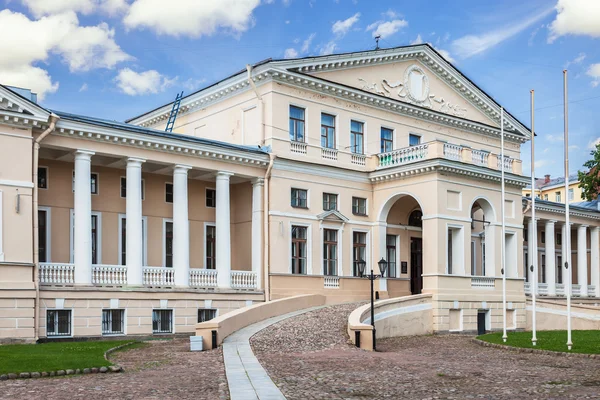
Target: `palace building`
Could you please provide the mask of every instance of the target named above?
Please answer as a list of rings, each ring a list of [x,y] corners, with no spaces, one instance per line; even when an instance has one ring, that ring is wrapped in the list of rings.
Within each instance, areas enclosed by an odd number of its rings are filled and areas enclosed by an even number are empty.
[[[527,245],[537,239],[538,293],[559,302],[565,294],[565,276],[573,275],[573,295],[582,299],[600,296],[600,212],[592,207],[571,206],[571,227],[564,225],[564,204],[538,200],[535,222],[531,218],[531,201],[521,193],[530,180],[521,169],[520,148],[532,136],[528,127],[509,113],[504,114],[505,158],[500,157],[500,105],[428,45],[423,45],[297,59],[265,60],[183,98],[171,133],[164,130],[174,104],[170,103],[122,123],[43,108],[28,91],[0,86],[0,341],[55,338],[194,333],[196,324],[250,304],[301,294],[323,294],[330,304],[369,299],[371,282],[359,276],[358,267],[364,261],[368,272],[382,259],[388,263],[388,275],[375,283],[380,299],[424,293],[432,294],[430,311],[434,331],[475,331],[478,313],[485,313],[487,329],[502,329],[502,244],[505,248],[508,329],[527,329],[527,298],[533,289],[528,265],[535,263]],[[501,170],[505,171],[505,238],[502,237]],[[567,229],[573,238],[570,255],[564,245]],[[531,237],[533,224],[537,224],[538,238]]]

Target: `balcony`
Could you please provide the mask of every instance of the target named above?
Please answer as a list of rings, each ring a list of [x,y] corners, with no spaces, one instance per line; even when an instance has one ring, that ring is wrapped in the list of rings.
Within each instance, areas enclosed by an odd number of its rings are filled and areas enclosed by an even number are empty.
[[[537,283],[537,296],[549,296],[548,284],[546,283]],[[563,297],[567,296],[565,284],[557,283],[555,286],[556,290],[555,291],[557,297]],[[581,297],[581,286],[577,284],[571,284],[571,297]],[[596,297],[600,296],[600,293],[596,293],[596,287],[593,285],[588,285],[588,297]],[[524,286],[525,295],[526,294],[530,295],[532,286],[530,282],[526,282]]]

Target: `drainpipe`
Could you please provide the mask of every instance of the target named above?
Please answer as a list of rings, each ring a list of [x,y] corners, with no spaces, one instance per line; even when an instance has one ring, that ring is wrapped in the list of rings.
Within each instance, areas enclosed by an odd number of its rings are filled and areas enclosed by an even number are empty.
[[[264,203],[263,207],[264,211],[263,220],[264,218],[264,254],[263,258],[264,268],[264,279],[263,279],[265,291],[265,301],[267,302],[271,300],[270,291],[270,283],[269,279],[270,273],[270,253],[269,249],[270,245],[269,212],[269,206],[270,180],[272,168],[277,155],[271,153],[269,165],[266,172],[264,180],[264,193],[263,197]]]
[[[265,145],[265,123],[264,106],[264,102],[252,78],[252,66],[248,63],[246,67],[247,69],[247,75],[249,83],[253,90],[255,94],[258,101],[259,112],[261,117],[261,127],[260,125],[261,133],[261,145]]]
[[[34,267],[33,276],[35,292],[36,291],[34,307],[34,333],[36,343],[39,338],[39,322],[40,306],[39,277],[39,235],[38,206],[38,161],[40,144],[42,140],[52,132],[53,132],[60,117],[54,114],[50,114],[50,124],[47,129],[34,140],[33,145],[33,169],[32,173],[33,185],[32,204],[33,238],[33,259]]]

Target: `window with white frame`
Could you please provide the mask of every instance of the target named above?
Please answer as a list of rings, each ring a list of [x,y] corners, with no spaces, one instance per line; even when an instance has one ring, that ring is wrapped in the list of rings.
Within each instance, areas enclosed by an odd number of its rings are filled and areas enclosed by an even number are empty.
[[[329,148],[333,149],[336,148],[335,137],[335,116],[325,113],[321,113],[321,147],[325,148]]]
[[[217,317],[217,309],[198,309],[198,323],[205,322],[213,319]]]
[[[421,136],[413,134],[409,134],[409,146],[418,146],[421,142]]]
[[[448,240],[447,247],[447,273],[460,275],[464,274],[463,256],[464,252],[463,247],[463,229],[459,226],[449,226],[447,230],[447,236]]]
[[[338,245],[338,231],[333,229],[323,229],[323,274],[326,276],[337,276]]]
[[[391,235],[387,234],[386,237],[386,259],[388,262],[388,277],[393,278],[397,277],[397,235]]]
[[[167,309],[155,309],[152,313],[152,328],[154,334],[169,333],[173,333],[173,310]]]
[[[351,129],[350,136],[351,146],[350,148],[352,153],[357,154],[364,154],[364,123],[357,121],[351,120]]]
[[[48,337],[65,336],[71,336],[71,326],[72,310],[48,310],[46,316],[46,334]]]
[[[90,188],[91,194],[97,195],[99,192],[99,174],[94,172],[93,171],[90,175]],[[73,171],[72,174],[72,190],[74,193],[75,185],[75,171]]]
[[[165,258],[164,262],[165,262],[164,266],[168,268],[173,268],[173,221],[164,221],[164,244]]]
[[[307,273],[307,232],[308,228],[304,226],[291,226],[291,274],[299,274],[303,275]]]
[[[216,190],[211,188],[206,188],[205,194],[206,198],[206,207],[211,208],[215,208],[216,206]]]
[[[366,250],[367,234],[364,232],[353,232],[353,276],[358,277],[360,276],[360,273],[358,265],[359,262],[367,262]]]
[[[119,214],[119,242],[120,246],[119,260],[119,264],[125,266],[126,264],[126,258],[127,248],[126,241],[127,237],[126,230],[126,223],[127,219],[125,214]],[[147,253],[147,217],[142,217],[142,246],[143,264],[146,265]]]
[[[38,208],[38,244],[39,262],[49,262],[49,233],[49,217],[50,213],[49,209]]]
[[[388,128],[381,127],[380,135],[381,143],[381,147],[380,151],[381,153],[385,153],[393,151],[393,130]]]
[[[305,109],[295,106],[290,106],[289,113],[289,133],[291,141],[300,142],[305,142]]]
[[[367,215],[367,200],[364,198],[356,197],[352,197],[352,212],[354,215],[365,216]]]
[[[571,187],[568,191],[568,199],[569,201],[573,201],[574,199],[574,189],[572,188]]]
[[[127,188],[126,177],[121,177],[120,180],[120,197],[122,198],[126,198],[127,192]],[[143,201],[145,198],[145,181],[143,178],[141,181],[141,197]]]
[[[555,201],[560,203],[561,201],[561,192],[555,192]]]
[[[103,309],[102,312],[102,335],[109,335],[124,334],[125,320],[125,311],[122,309]]]
[[[171,183],[165,183],[165,202],[168,203],[173,203],[173,184]]]
[[[205,233],[206,235],[205,242],[206,260],[205,269],[216,269],[216,227],[213,225],[206,225]]]
[[[337,194],[327,193],[323,193],[323,209],[324,211],[337,210],[338,199],[338,195]]]
[[[101,212],[92,211],[91,218],[91,244],[92,260],[92,264],[100,264],[102,259],[101,255],[102,245],[101,247],[102,237],[102,225]],[[71,249],[70,256],[71,262],[74,262],[74,253],[75,231],[75,215],[74,210],[71,210]]]
[[[474,276],[476,275],[476,243],[475,241],[471,241],[471,275]]]
[[[291,206],[295,208],[308,208],[307,199],[308,198],[307,194],[307,190],[303,189],[293,188],[291,190]]]

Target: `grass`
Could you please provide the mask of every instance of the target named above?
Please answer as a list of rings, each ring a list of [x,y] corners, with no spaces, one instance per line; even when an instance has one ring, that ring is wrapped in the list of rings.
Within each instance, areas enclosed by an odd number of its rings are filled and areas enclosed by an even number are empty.
[[[497,332],[479,336],[476,338],[487,342],[523,348],[531,348],[561,352],[569,352],[566,345],[567,339],[567,331],[537,331],[537,345],[533,346],[531,340],[532,336],[532,332],[509,332],[507,342],[503,344],[501,332]],[[594,330],[581,330],[577,331],[572,331],[572,338],[573,346],[570,352],[574,353],[593,354],[600,354],[600,331]]]
[[[104,358],[104,353],[110,349],[124,344],[134,342],[131,340],[124,340],[120,341],[100,341],[78,342],[60,342],[33,344],[0,345],[0,374],[27,372],[47,372],[60,370],[108,366],[113,365]]]

